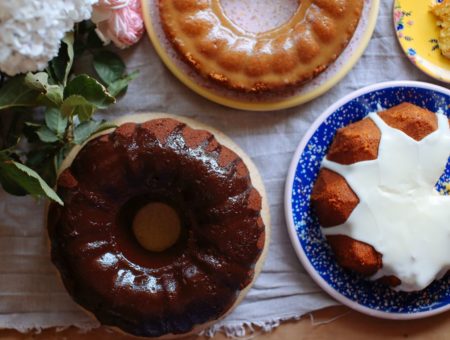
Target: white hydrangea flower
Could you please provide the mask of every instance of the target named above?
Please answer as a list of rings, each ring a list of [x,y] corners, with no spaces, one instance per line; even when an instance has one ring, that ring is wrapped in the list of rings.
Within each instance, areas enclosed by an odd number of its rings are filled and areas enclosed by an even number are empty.
[[[21,73],[43,70],[51,59],[57,56],[61,41],[67,31],[71,31],[75,23],[91,18],[92,5],[98,2],[97,0],[0,0],[0,71],[12,76]]]

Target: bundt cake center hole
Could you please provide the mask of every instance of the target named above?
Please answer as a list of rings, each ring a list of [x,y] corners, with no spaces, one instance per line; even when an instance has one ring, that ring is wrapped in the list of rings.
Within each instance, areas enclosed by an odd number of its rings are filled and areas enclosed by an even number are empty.
[[[225,14],[235,25],[244,30],[251,33],[261,33],[269,31],[281,26],[289,21],[297,11],[301,0],[268,0],[264,1],[246,0],[219,0]]]
[[[141,246],[147,250],[154,252],[162,252],[170,248],[176,244],[180,237],[181,233],[181,220],[176,210],[167,204],[159,202],[151,202],[139,209],[134,217],[132,225],[133,232],[136,239]]]

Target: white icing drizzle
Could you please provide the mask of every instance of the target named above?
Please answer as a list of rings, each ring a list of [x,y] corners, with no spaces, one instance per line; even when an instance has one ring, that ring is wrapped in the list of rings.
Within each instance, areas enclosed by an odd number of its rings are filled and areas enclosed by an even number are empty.
[[[415,291],[424,289],[434,280],[442,277],[450,268],[450,196],[440,195],[434,187],[443,173],[450,155],[450,129],[447,117],[438,113],[438,129],[420,141],[416,141],[401,131],[386,124],[376,112],[369,115],[381,131],[381,138],[377,160],[359,162],[351,165],[343,165],[324,159],[322,167],[327,168],[343,176],[361,201],[344,224],[330,228],[321,228],[324,235],[345,235],[373,246],[382,256],[383,266],[371,279],[375,280],[381,277],[393,275],[397,276],[403,283],[394,289],[405,291]]]

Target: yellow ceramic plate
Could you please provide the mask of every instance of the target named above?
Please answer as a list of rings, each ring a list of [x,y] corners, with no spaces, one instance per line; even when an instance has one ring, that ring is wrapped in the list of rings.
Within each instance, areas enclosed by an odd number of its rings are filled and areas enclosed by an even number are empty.
[[[438,46],[439,29],[436,23],[436,18],[430,11],[430,6],[441,1],[437,0],[396,0],[394,4],[394,23],[399,41],[404,51],[413,64],[417,66],[422,71],[434,78],[444,82],[450,83],[450,60],[442,56]]]
[[[267,94],[263,95],[239,94],[223,88],[208,80],[202,78],[179,58],[166,38],[161,26],[157,4],[159,0],[141,0],[147,32],[159,56],[174,75],[187,86],[202,96],[212,101],[232,108],[255,111],[265,111],[278,110],[293,107],[309,101],[325,93],[335,85],[352,69],[363,53],[369,42],[375,27],[379,9],[379,0],[364,0],[365,6],[359,25],[350,43],[338,59],[323,73],[306,84],[281,95]]]

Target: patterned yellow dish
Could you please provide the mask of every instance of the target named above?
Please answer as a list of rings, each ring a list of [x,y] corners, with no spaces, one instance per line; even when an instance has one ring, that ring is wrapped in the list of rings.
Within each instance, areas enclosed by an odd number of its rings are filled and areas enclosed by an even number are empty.
[[[439,31],[437,24],[437,19],[430,10],[433,5],[442,2],[442,0],[396,0],[394,4],[394,22],[397,35],[401,46],[410,60],[422,71],[434,78],[444,82],[450,83],[450,59],[445,58],[440,51],[438,43]]]

